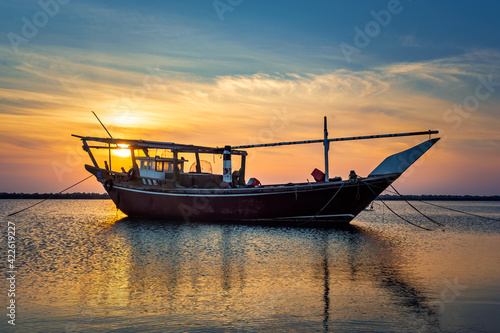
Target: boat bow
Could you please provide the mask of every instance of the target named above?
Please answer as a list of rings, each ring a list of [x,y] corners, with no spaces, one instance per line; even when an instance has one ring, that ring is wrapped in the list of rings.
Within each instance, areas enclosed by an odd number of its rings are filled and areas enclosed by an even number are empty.
[[[406,150],[388,157],[373,170],[368,176],[375,176],[391,174],[401,174],[411,166],[415,162],[436,143],[441,139],[439,138],[435,138],[426,141],[409,149]]]

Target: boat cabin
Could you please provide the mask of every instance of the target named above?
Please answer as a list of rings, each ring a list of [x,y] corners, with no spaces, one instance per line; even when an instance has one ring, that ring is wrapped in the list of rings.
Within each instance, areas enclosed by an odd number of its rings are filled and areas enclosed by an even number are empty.
[[[142,177],[146,177],[160,179],[169,179],[166,176],[167,173],[174,173],[174,163],[175,163],[173,158],[161,158],[157,156],[155,157],[135,157],[139,168],[139,175]],[[184,172],[184,163],[189,162],[186,160],[182,157],[182,158],[177,160],[177,166],[181,174]]]
[[[157,157],[136,157],[135,159],[138,167],[139,175],[144,185],[156,185],[160,184],[166,187],[174,187],[174,178],[176,181],[176,185],[192,188],[193,187],[219,187],[223,179],[222,175],[213,175],[211,165],[208,161],[200,161],[201,167],[197,167],[197,161],[192,164],[188,172],[185,172],[185,164],[190,161],[182,157],[178,159]]]
[[[195,162],[186,170],[185,164],[190,161],[182,157],[178,158],[178,154],[174,154],[174,158],[168,158],[156,156],[152,157],[148,156],[142,157],[132,155],[134,160],[135,170],[144,185],[156,185],[160,184],[164,187],[174,187],[179,186],[189,188],[217,188],[221,186],[226,182],[232,187],[244,185],[244,178],[239,176],[243,173],[239,170],[232,172],[230,165],[228,170],[223,170],[230,175],[224,179],[224,174],[212,174],[212,164],[205,160],[200,160],[199,153],[194,152]]]
[[[83,148],[92,160],[93,166],[86,165],[87,170],[96,174],[107,175],[99,178],[112,180],[124,186],[141,187],[160,187],[161,189],[186,188],[229,188],[245,186],[245,164],[247,153],[241,150],[233,149],[229,146],[218,148],[140,140],[133,140],[74,136],[82,139]],[[111,151],[117,149],[129,149],[132,165],[128,172],[122,167],[122,172],[112,170]],[[223,174],[213,174],[210,162],[200,159],[202,154],[223,156]],[[108,150],[108,161],[104,161],[104,168],[100,167],[92,153],[91,149],[103,149]],[[231,157],[235,155],[241,156],[241,167],[237,170],[232,169]],[[165,150],[169,157],[157,156],[151,156],[150,151]],[[189,160],[183,157],[192,155],[194,163],[187,169],[185,165]],[[88,142],[103,143],[107,145],[93,144],[89,146]],[[138,156],[141,152],[146,156]]]

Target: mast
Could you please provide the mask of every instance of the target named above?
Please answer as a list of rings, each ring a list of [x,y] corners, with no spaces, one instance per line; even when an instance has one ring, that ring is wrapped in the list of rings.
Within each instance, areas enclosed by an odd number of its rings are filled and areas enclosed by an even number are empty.
[[[180,180],[180,172],[178,164],[179,159],[178,158],[178,152],[177,150],[173,150],[173,165],[174,187],[176,186],[176,182],[177,184]]]
[[[328,155],[329,149],[328,132],[327,127],[327,118],[328,117],[324,116],[324,139],[323,143],[324,147],[325,169],[325,182],[329,182],[329,159]]]
[[[99,167],[91,151],[89,146],[88,145],[86,140],[82,140],[83,142],[83,150],[88,153],[91,160],[94,166],[97,168]]]
[[[232,183],[232,179],[231,152],[231,146],[226,146],[224,147],[223,156],[223,182],[225,182],[230,184]]]
[[[133,168],[137,172],[139,172],[139,166],[138,166],[135,154],[134,147],[131,146],[130,149],[131,156]]]
[[[195,153],[196,165],[196,173],[201,173],[201,163],[200,159],[199,154],[198,152]]]
[[[245,185],[245,177],[246,159],[246,155],[241,155],[241,163],[239,179],[240,179],[240,185]]]
[[[109,164],[109,168],[110,172],[112,170],[111,159],[111,143],[108,143],[108,154]],[[112,135],[110,133],[101,121],[97,115],[94,111],[91,111],[94,115],[105,130],[110,137],[112,139],[113,139]]]

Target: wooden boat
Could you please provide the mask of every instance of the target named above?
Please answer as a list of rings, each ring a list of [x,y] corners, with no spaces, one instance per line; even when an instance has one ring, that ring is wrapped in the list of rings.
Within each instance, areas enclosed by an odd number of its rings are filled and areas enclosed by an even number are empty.
[[[430,136],[439,132],[431,131],[338,138],[328,138],[325,116],[324,139],[239,146],[209,147],[152,141],[91,137],[72,135],[82,140],[83,148],[89,155],[93,165],[85,165],[86,170],[92,174],[101,182],[118,209],[129,216],[151,216],[173,221],[189,221],[272,224],[289,225],[329,225],[349,222],[365,208],[423,154],[439,140]],[[325,173],[316,169],[313,173],[316,182],[264,185],[254,178],[246,182],[246,149],[261,147],[323,143],[325,156]],[[352,170],[349,179],[328,178],[328,150],[331,142],[405,136],[428,135],[429,139],[411,148],[388,157],[366,177],[360,177]],[[132,167],[128,170],[115,171],[111,169],[111,153],[113,149],[129,149]],[[213,174],[207,162],[200,158],[206,155],[223,155],[223,174]],[[99,166],[91,151],[95,149],[108,149],[110,162],[104,161],[104,167]],[[241,160],[241,168],[232,171],[232,160],[238,156]],[[194,156],[192,166],[187,171],[185,155]],[[168,152],[168,156],[151,156],[153,149]]]

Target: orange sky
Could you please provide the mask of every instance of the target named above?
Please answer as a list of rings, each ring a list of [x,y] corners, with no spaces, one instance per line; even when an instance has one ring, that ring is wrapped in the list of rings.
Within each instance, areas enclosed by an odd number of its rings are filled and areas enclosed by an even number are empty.
[[[439,129],[443,138],[428,154],[422,162],[408,171],[412,175],[398,181],[396,185],[403,193],[420,194],[459,194],[492,195],[500,193],[500,142],[497,96],[485,100],[476,111],[462,115],[451,112],[453,104],[444,97],[416,87],[424,81],[432,81],[438,89],[451,90],[455,84],[462,95],[468,91],[473,95],[478,82],[473,76],[480,75],[468,66],[457,64],[452,68],[450,59],[409,65],[399,64],[363,71],[335,70],[322,74],[276,74],[226,75],[209,79],[167,70],[155,65],[158,59],[139,54],[142,63],[152,64],[137,71],[112,68],[113,61],[132,66],[135,60],[126,56],[114,58],[103,55],[95,62],[71,49],[36,48],[15,58],[0,45],[1,56],[13,64],[9,67],[2,65],[5,74],[0,80],[1,122],[0,143],[1,158],[0,192],[57,192],[87,176],[83,165],[90,162],[79,141],[69,135],[107,136],[90,111],[96,112],[115,138],[132,138],[214,146],[233,145],[322,138],[323,115],[328,116],[330,137],[379,134]],[[267,148],[250,151],[247,178],[257,177],[265,184],[283,182],[312,180],[311,171],[315,168],[324,169],[322,144]],[[352,169],[362,176],[368,175],[385,157],[427,139],[423,137],[333,143],[330,152],[331,175],[346,177]],[[79,191],[103,192],[102,186],[92,179],[72,190]],[[456,73],[469,76],[469,81],[457,79]]]

